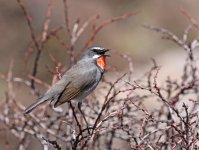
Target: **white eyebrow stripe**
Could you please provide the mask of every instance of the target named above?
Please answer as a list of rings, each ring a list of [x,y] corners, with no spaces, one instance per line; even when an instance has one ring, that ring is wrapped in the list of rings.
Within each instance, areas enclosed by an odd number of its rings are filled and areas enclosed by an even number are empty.
[[[94,59],[98,58],[102,55],[100,55],[97,54],[93,56]]]
[[[97,47],[92,47],[92,49],[102,50],[104,48],[99,47],[95,46]]]

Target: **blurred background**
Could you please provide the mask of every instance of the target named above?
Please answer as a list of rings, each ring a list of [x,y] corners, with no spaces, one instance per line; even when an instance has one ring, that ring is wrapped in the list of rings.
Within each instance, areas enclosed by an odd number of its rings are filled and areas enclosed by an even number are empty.
[[[178,48],[175,44],[161,39],[160,34],[153,32],[141,27],[142,24],[146,24],[163,27],[168,29],[180,36],[181,36],[185,28],[189,25],[189,21],[180,13],[180,8],[182,7],[189,11],[196,20],[199,20],[199,4],[197,0],[171,0],[167,1],[161,0],[124,0],[108,0],[110,1],[102,0],[86,0],[82,1],[78,0],[68,0],[69,14],[70,26],[72,27],[76,20],[80,18],[80,24],[87,20],[90,17],[96,14],[100,14],[100,19],[96,24],[103,20],[129,12],[139,12],[139,14],[124,20],[112,24],[102,29],[99,33],[95,41],[95,45],[103,46],[131,55],[134,63],[134,67],[139,69],[141,65],[148,63],[149,58],[159,56],[164,54],[166,55],[170,52],[171,56],[166,59],[176,58],[172,61],[172,65],[179,62],[177,60],[180,52],[184,53],[181,49],[177,54],[177,56],[173,56]],[[24,52],[31,42],[30,32],[23,14],[17,2],[18,1],[12,1],[0,0],[0,31],[1,35],[0,40],[0,59],[2,63],[0,65],[0,71],[4,73],[7,72],[9,63],[11,59],[14,59],[15,64],[14,68],[16,75],[20,75],[21,69],[24,62]],[[30,13],[35,31],[38,33],[42,31],[48,3],[48,0],[30,0],[25,2],[25,6]],[[39,76],[44,78],[48,74],[44,66],[49,63],[49,53],[51,53],[64,64],[67,64],[67,56],[64,56],[62,52],[65,49],[55,40],[51,40],[46,44],[42,53],[42,57],[39,68]],[[64,25],[64,15],[62,1],[56,1],[52,16],[52,22],[50,28],[56,27],[60,25]],[[75,51],[78,51],[82,47],[90,32],[91,31],[86,31],[78,41],[75,47]],[[118,58],[115,57],[110,58],[108,63],[116,66],[122,70],[125,70],[125,63],[122,62],[118,63]],[[197,36],[197,32],[194,29],[191,33],[191,37]],[[66,32],[61,35],[67,43]],[[32,68],[32,60],[30,60],[28,66],[31,71]],[[0,88],[4,89],[5,84],[0,84]]]
[[[162,70],[160,73],[160,79],[164,80],[167,75],[177,76],[184,64],[184,59],[186,55],[186,52],[173,43],[169,41],[162,40],[160,34],[153,32],[142,27],[143,24],[147,24],[166,28],[181,37],[185,29],[189,24],[189,22],[185,16],[180,12],[180,8],[184,8],[191,13],[195,20],[199,20],[199,5],[198,0],[149,0],[87,0],[68,0],[70,26],[72,27],[78,18],[81,24],[94,15],[98,14],[100,15],[100,19],[96,21],[96,24],[103,20],[124,14],[130,12],[139,12],[138,14],[127,19],[112,24],[102,29],[97,36],[94,42],[95,45],[105,47],[112,49],[112,56],[107,62],[112,66],[116,66],[123,73],[129,66],[113,52],[117,51],[128,54],[132,57],[134,68],[134,75],[135,77],[145,71],[149,64],[151,57],[156,58],[158,64],[162,66]],[[29,29],[23,13],[18,5],[17,1],[12,1],[0,0],[0,61],[0,72],[7,74],[9,64],[12,58],[14,61],[14,76],[23,76],[24,60],[24,54],[27,48],[31,43],[31,38]],[[39,68],[37,77],[49,83],[51,79],[45,65],[51,66],[53,65],[49,58],[49,54],[53,54],[62,64],[67,66],[68,62],[68,56],[63,54],[64,47],[63,47],[55,40],[49,40],[42,52],[41,58],[39,62]],[[25,1],[25,5],[31,16],[33,25],[37,34],[42,31],[48,3],[48,0],[30,0]],[[53,28],[64,24],[64,14],[62,1],[56,1],[55,6],[53,9],[52,20],[50,28]],[[79,39],[75,47],[75,51],[77,51],[84,46],[85,41],[90,33],[91,30],[87,30]],[[20,100],[25,104],[29,104],[34,98],[30,99],[31,94],[23,90],[21,90]],[[0,80],[0,99],[4,98],[4,93],[7,88],[6,81]],[[35,55],[33,51],[33,55],[28,62],[27,67],[27,72],[32,70],[33,62]],[[191,40],[198,35],[197,29],[193,29],[189,37]],[[59,34],[67,43],[66,29],[65,32]]]

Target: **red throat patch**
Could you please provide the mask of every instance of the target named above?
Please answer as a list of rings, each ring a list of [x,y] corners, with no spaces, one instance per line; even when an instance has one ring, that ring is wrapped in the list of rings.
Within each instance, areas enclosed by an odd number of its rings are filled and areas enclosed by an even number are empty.
[[[105,56],[101,56],[101,57],[97,59],[97,64],[103,71],[105,69],[106,65],[106,60]]]

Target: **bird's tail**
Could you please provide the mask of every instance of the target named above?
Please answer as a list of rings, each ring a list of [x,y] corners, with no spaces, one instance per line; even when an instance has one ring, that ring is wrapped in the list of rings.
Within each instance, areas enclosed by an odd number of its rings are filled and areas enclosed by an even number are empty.
[[[40,98],[35,102],[29,106],[24,110],[25,115],[26,114],[30,113],[30,112],[41,104],[47,101],[49,99],[44,98],[46,97],[42,97]]]

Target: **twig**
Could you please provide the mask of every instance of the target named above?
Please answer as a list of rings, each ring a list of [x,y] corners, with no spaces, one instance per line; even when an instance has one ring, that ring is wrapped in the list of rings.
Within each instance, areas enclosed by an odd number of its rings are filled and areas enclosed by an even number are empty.
[[[58,141],[54,141],[47,139],[43,137],[42,139],[46,141],[48,143],[54,147],[52,148],[55,148],[57,150],[61,150],[62,149],[61,146],[56,142]]]

